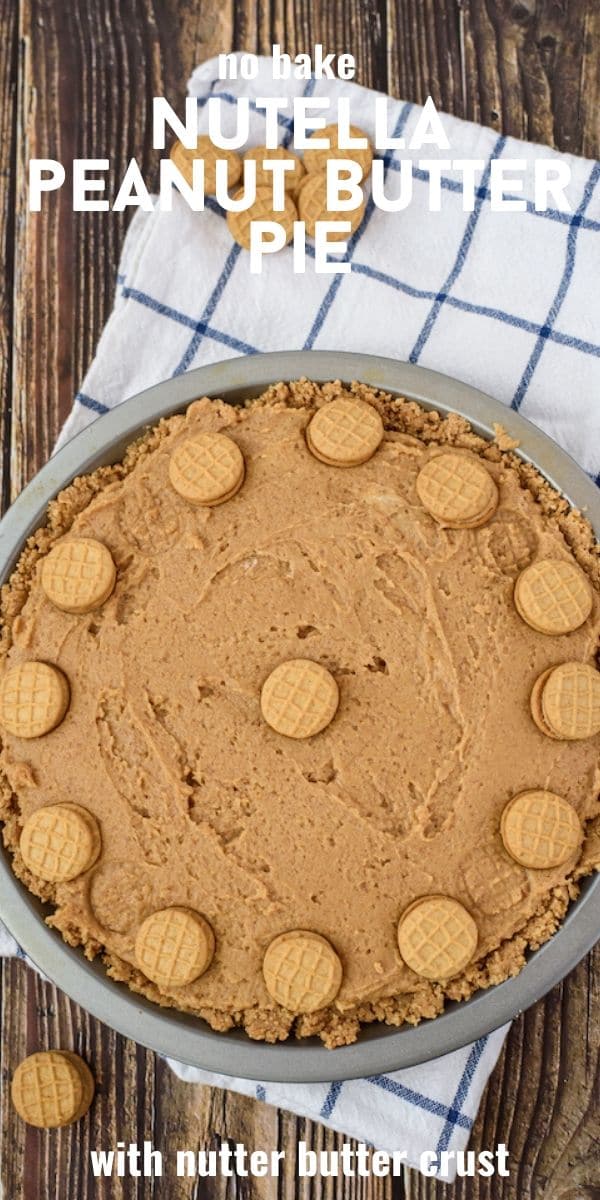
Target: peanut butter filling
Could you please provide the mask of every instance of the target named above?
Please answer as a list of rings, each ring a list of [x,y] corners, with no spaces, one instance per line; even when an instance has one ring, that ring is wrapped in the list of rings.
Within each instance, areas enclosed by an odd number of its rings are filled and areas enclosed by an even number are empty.
[[[361,1020],[412,1021],[441,1012],[445,996],[462,998],[521,969],[526,950],[552,935],[577,888],[576,879],[598,863],[598,738],[562,742],[544,735],[530,716],[530,690],[543,671],[566,660],[595,664],[600,624],[598,551],[590,527],[511,451],[484,442],[458,417],[446,419],[353,384],[352,394],[375,405],[385,422],[385,439],[367,462],[343,470],[319,460],[306,446],[305,429],[316,408],[345,389],[302,382],[277,387],[244,409],[204,399],[159,426],[132,448],[123,463],[74,482],[51,506],[48,526],[32,539],[3,595],[5,667],[33,659],[57,666],[69,682],[71,703],[61,724],[45,736],[25,740],[4,732],[2,754],[4,839],[27,886],[54,905],[50,923],[90,956],[102,953],[110,974],[157,1001],[201,1015],[219,1030],[239,1025],[266,1041],[316,1032],[332,1047],[356,1039]],[[449,896],[465,908],[477,926],[476,957],[449,983],[425,980],[403,963],[397,943],[398,918],[416,899]],[[342,963],[343,979],[333,1004],[299,1019],[275,1002],[264,983],[263,958],[273,939],[290,930],[310,930],[329,941]],[[102,854],[88,871],[68,882],[44,883],[29,872],[17,848],[22,827],[38,808],[68,802],[91,812],[101,830]],[[499,823],[510,797],[538,788],[568,800],[586,829],[586,838],[566,862],[550,869],[527,869],[506,854]],[[180,907],[203,915],[214,932],[216,950],[208,969],[184,987],[158,986],[140,971],[134,949],[141,924],[154,912]],[[483,526],[445,529],[420,503],[415,481],[423,465],[449,443],[465,456],[481,455],[498,491],[498,506]],[[513,602],[514,580],[527,564],[542,558],[577,560],[593,585],[592,612],[576,631],[556,637],[537,632],[520,617]],[[326,727],[304,739],[283,736],[262,717],[261,688],[278,664],[300,658],[320,663],[337,683],[340,704]],[[116,586],[100,608],[78,615],[55,608],[41,586],[42,563],[52,544],[65,535],[95,539],[109,549],[117,569]],[[246,472],[240,491],[218,506],[191,505],[168,479],[171,454],[187,437],[204,433],[226,433],[242,451]]]

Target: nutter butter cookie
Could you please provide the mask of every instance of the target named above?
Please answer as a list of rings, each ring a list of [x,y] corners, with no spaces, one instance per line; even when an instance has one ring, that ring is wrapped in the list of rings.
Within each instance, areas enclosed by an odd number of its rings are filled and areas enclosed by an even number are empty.
[[[324,666],[309,659],[293,659],[278,665],[269,675],[261,689],[261,708],[264,719],[275,731],[290,738],[303,739],[316,735],[329,725],[337,710],[339,703],[339,690],[336,680]]]
[[[263,165],[265,161],[270,163],[279,161],[283,161],[290,165],[284,173],[284,180],[285,190],[295,192],[305,177],[305,168],[300,158],[291,151],[281,146],[274,149],[269,149],[265,146],[256,146],[247,151],[244,155],[244,161],[254,161],[256,165],[256,187],[273,189],[274,172]]]
[[[600,732],[600,673],[588,663],[566,662],[555,667],[550,671],[541,691],[540,703],[543,720],[555,737],[572,740],[593,737]]]
[[[415,973],[431,980],[442,980],[451,979],[467,966],[475,953],[478,937],[477,926],[471,914],[455,899],[445,896],[428,896],[417,900],[403,913],[398,926],[398,944],[403,960]]]
[[[80,805],[63,803],[39,808],[26,822],[20,837],[20,852],[27,867],[34,876],[49,882],[59,883],[71,880],[84,873],[94,864],[100,854],[101,838],[97,822],[93,815]]]
[[[154,1003],[188,1013],[224,1034],[237,1025],[257,1040],[317,1036],[331,1048],[355,1041],[364,1022],[412,1023],[520,971],[530,950],[550,938],[594,861],[600,818],[598,791],[600,559],[590,526],[513,452],[479,438],[456,413],[445,418],[410,401],[340,381],[278,383],[258,399],[235,405],[203,397],[135,442],[123,462],[74,481],[49,508],[47,524],[33,534],[0,599],[0,815],[14,871],[45,904],[55,932],[105,964],[111,978]],[[79,543],[103,546],[119,573],[114,589],[99,606],[75,612],[49,598],[44,586],[64,550]]]
[[[334,160],[347,159],[359,164],[361,168],[363,178],[370,174],[373,157],[373,148],[367,135],[357,126],[349,126],[350,138],[354,141],[361,141],[363,145],[346,147],[340,146],[339,130],[337,125],[328,125],[322,129],[316,130],[309,140],[309,145],[304,153],[304,165],[308,173],[325,172],[329,161]],[[310,144],[313,140],[325,142],[325,146],[318,147]]]
[[[283,210],[275,210],[274,205],[272,187],[257,187],[254,202],[247,208],[241,211],[228,211],[227,216],[227,224],[232,237],[241,247],[247,250],[251,249],[251,227],[253,222],[274,222],[284,231],[286,243],[291,241],[293,234],[293,226],[298,217],[298,212],[294,201],[286,190]],[[244,194],[240,190],[233,198],[238,201]]]
[[[70,695],[68,682],[62,671],[53,665],[40,661],[25,661],[8,668],[0,682],[0,725],[9,733],[20,738],[29,739],[41,737],[50,732],[62,721],[68,707]]]
[[[62,1051],[43,1051],[32,1054],[20,1063],[13,1076],[11,1087],[11,1096],[13,1104],[20,1117],[27,1123],[38,1128],[50,1129],[68,1125],[83,1117],[91,1105],[95,1089],[93,1077],[87,1064],[75,1053]]]
[[[364,216],[366,203],[364,199],[350,209],[329,208],[327,177],[324,173],[310,173],[302,183],[298,195],[298,210],[300,219],[305,223],[307,236],[315,238],[317,223],[324,221],[329,222],[345,222],[347,229],[337,230],[328,229],[327,236],[329,241],[345,240],[359,228]]]
[[[567,560],[542,559],[531,564],[518,576],[514,591],[515,606],[520,615],[532,628],[549,635],[558,635],[572,632],[585,622],[592,611],[593,593],[589,581],[583,572],[574,562]]]
[[[287,1009],[295,1013],[311,1013],[327,1006],[334,1000],[341,986],[343,971],[339,957],[327,939],[314,932],[303,930],[293,930],[278,936],[268,947],[263,962],[263,971],[267,988],[273,999]]]
[[[424,507],[439,523],[451,528],[473,528],[486,522],[493,515],[498,503],[498,493],[496,485],[488,469],[474,457],[450,452],[431,457],[420,471],[416,481],[417,494]]]
[[[311,420],[306,431],[307,444],[314,456],[329,465],[340,466],[357,466],[371,458],[383,440],[384,430],[380,415],[374,407],[357,400],[342,398],[330,402],[318,411]]]
[[[181,987],[191,983],[206,971],[210,965],[215,951],[215,940],[213,930],[203,915],[180,906],[175,906],[150,914],[142,924],[137,935],[135,945],[136,961],[146,976],[160,986],[168,989]]]
[[[581,824],[574,808],[560,796],[546,790],[540,789],[524,792],[511,799],[502,814],[501,833],[504,845],[511,857],[524,866],[535,869],[547,869],[561,865],[574,855],[581,843],[582,837]]]
[[[58,542],[43,561],[41,575],[42,587],[48,598],[56,607],[66,612],[84,614],[101,607],[113,591],[116,580],[116,568],[109,550],[99,541],[88,537]]]
[[[245,466],[243,456],[237,444],[230,438],[218,433],[206,433],[182,441],[175,448],[171,456],[169,466],[169,479],[176,492],[189,503],[210,506],[223,503],[237,493],[244,480]]]
[[[170,157],[191,188],[194,183],[194,163],[200,160],[203,164],[205,194],[214,195],[216,191],[216,174],[217,162],[221,160],[226,163],[225,174],[228,188],[232,188],[240,179],[242,172],[242,161],[239,155],[234,151],[217,147],[207,135],[199,135],[194,147],[188,148],[179,140],[175,140],[170,153]]]

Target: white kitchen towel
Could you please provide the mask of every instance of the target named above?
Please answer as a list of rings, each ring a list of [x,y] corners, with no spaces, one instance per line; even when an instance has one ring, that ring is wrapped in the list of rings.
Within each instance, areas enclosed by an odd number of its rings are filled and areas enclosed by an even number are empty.
[[[326,348],[376,353],[432,367],[482,388],[535,421],[567,449],[594,478],[600,472],[600,308],[596,299],[600,270],[600,165],[495,135],[494,131],[442,116],[452,151],[400,151],[415,162],[413,203],[402,213],[384,213],[368,202],[364,221],[347,246],[348,275],[316,274],[309,244],[306,275],[293,275],[290,249],[266,259],[262,275],[250,275],[247,253],[232,243],[222,211],[210,198],[203,213],[193,213],[176,193],[172,213],[138,211],[131,223],[120,265],[115,306],[59,444],[127,397],[167,377],[220,359],[267,350]],[[481,1095],[506,1035],[506,1027],[462,1050],[422,1066],[358,1081],[328,1085],[260,1085],[171,1064],[182,1078],[253,1095],[385,1149],[406,1150],[409,1164],[419,1166],[420,1153],[464,1148]],[[373,91],[341,82],[273,82],[270,60],[262,59],[256,80],[237,84],[220,82],[215,58],[195,70],[188,88],[198,100],[199,131],[207,130],[206,101],[210,95],[221,95],[233,129],[238,96],[251,98],[251,143],[264,143],[264,116],[254,103],[259,96],[328,95],[335,103],[340,96],[350,97],[352,122],[373,133]],[[427,208],[428,169],[418,163],[427,158],[484,159],[472,212],[464,212],[458,171],[442,168],[440,212]],[[572,173],[568,193],[572,212],[535,210],[534,171],[538,157],[567,160]],[[525,171],[508,191],[525,199],[525,211],[492,212],[490,200],[491,157],[525,161]],[[413,104],[390,100],[390,129],[408,141],[421,111]],[[284,110],[280,116],[281,141],[293,147],[293,124]],[[386,152],[387,182],[391,190],[398,165],[398,152]],[[439,1167],[438,1177],[452,1179],[455,1169]]]

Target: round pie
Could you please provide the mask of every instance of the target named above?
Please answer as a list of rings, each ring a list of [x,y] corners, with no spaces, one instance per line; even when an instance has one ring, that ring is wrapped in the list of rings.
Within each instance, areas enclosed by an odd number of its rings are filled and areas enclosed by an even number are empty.
[[[120,462],[62,490],[2,590],[0,685],[0,818],[13,869],[45,904],[53,929],[90,956],[100,955],[111,977],[148,1001],[193,1015],[222,1033],[237,1026],[265,1042],[316,1036],[331,1048],[356,1041],[362,1024],[415,1022],[519,972],[531,948],[550,938],[595,861],[600,815],[595,777],[600,749],[600,672],[597,667],[600,560],[591,527],[517,454],[485,441],[452,414],[446,418],[361,384],[299,382],[274,384],[263,396],[235,405],[203,397],[145,434]],[[94,564],[119,566],[99,584]],[[72,1094],[61,1121],[80,1103]]]

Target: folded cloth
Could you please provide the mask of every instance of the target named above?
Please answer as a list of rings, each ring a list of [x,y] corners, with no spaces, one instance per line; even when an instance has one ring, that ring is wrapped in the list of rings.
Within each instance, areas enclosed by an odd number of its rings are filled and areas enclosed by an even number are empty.
[[[220,359],[267,350],[325,348],[376,353],[433,367],[482,388],[527,415],[560,442],[594,478],[600,470],[600,407],[594,402],[600,386],[600,309],[589,301],[600,272],[600,165],[499,136],[492,131],[442,115],[453,159],[484,159],[472,212],[464,212],[458,172],[442,167],[440,212],[430,212],[426,204],[430,170],[418,165],[421,158],[448,158],[449,151],[400,151],[415,162],[413,203],[401,213],[384,213],[368,202],[365,218],[347,246],[348,275],[317,274],[309,252],[305,275],[293,275],[291,250],[265,258],[262,275],[250,275],[247,253],[232,242],[222,211],[210,198],[203,213],[192,212],[176,193],[172,213],[138,211],[129,228],[120,265],[115,306],[59,444],[125,398],[165,378]],[[422,1066],[358,1081],[326,1085],[260,1085],[171,1063],[182,1079],[236,1090],[309,1117],[386,1150],[406,1150],[408,1164],[419,1166],[422,1152],[463,1149],[485,1084],[507,1033],[507,1026],[469,1046]],[[198,100],[199,131],[207,130],[207,98],[220,94],[234,129],[236,100],[243,94],[251,98],[251,144],[265,143],[265,123],[255,99],[273,94],[330,96],[334,120],[339,97],[350,98],[352,122],[373,135],[373,92],[340,81],[273,81],[270,60],[261,59],[256,79],[237,83],[218,81],[215,58],[197,68],[188,89]],[[539,157],[568,162],[572,178],[567,190],[572,212],[535,210],[534,168]],[[491,157],[526,161],[521,185],[526,211],[492,212],[490,198]],[[413,104],[390,100],[390,131],[409,140],[421,110]],[[293,147],[293,124],[284,110],[280,115],[281,141]],[[398,151],[384,155],[391,195]],[[453,1179],[455,1167],[438,1168],[438,1178]]]

